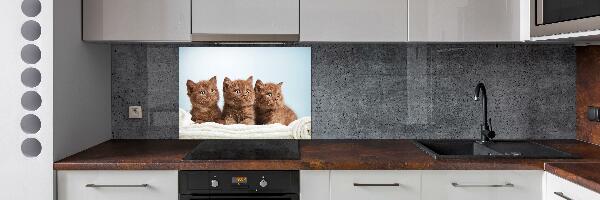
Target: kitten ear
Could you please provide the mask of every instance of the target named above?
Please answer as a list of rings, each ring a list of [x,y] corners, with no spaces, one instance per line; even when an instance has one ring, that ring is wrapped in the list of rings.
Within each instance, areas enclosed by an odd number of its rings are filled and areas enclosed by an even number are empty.
[[[210,79],[209,80],[211,83],[216,85],[216,76],[214,76]]]
[[[277,84],[279,87],[282,87],[283,83],[284,82],[281,82]]]
[[[250,76],[246,81],[250,83],[251,85],[253,82],[253,76]]]
[[[189,80],[188,79],[186,84],[188,91],[192,90],[195,86],[195,83],[193,81]]]
[[[231,81],[228,77],[225,77],[224,82],[223,80],[223,85],[224,87],[228,87],[230,85]]]
[[[263,83],[260,79],[258,79],[255,84],[255,89],[259,90],[262,89]]]

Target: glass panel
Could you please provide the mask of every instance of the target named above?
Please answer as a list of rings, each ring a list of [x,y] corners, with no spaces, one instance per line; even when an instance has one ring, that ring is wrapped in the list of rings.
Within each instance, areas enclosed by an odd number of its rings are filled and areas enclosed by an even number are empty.
[[[543,24],[547,24],[560,22],[578,19],[597,16],[600,16],[600,1],[598,0],[538,0],[537,3],[543,2]]]

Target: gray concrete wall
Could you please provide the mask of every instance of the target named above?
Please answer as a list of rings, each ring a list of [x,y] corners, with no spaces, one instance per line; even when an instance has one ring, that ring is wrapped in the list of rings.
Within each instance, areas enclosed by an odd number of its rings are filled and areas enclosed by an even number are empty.
[[[475,85],[479,82],[484,82],[488,89],[490,117],[499,139],[548,138],[575,138],[575,48],[569,45],[511,44],[318,44],[298,44],[298,46],[312,46],[312,98],[313,138],[341,138],[364,139],[393,138],[477,138],[482,116],[481,104],[472,100]],[[113,138],[177,138],[178,76],[178,45],[154,45],[124,44],[112,46],[112,128]],[[145,118],[140,120],[127,119],[127,109],[128,105],[143,105]]]

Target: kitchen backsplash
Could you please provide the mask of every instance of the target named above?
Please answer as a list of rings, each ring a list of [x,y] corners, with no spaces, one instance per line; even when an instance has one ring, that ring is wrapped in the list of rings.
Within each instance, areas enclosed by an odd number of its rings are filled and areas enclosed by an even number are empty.
[[[311,43],[295,45],[312,47],[312,119],[313,139],[342,138],[355,139],[412,138],[458,138],[467,139],[478,138],[482,115],[481,103],[473,100],[475,86],[479,81],[486,84],[489,101],[489,115],[492,119],[492,126],[500,139],[516,139],[575,138],[576,113],[575,108],[576,96],[575,81],[576,77],[575,48],[570,45],[526,44],[340,44]],[[165,44],[121,44],[112,46],[112,125],[113,139],[172,139],[178,137],[178,47],[187,45]],[[144,119],[127,119],[127,107],[140,104],[143,108]]]

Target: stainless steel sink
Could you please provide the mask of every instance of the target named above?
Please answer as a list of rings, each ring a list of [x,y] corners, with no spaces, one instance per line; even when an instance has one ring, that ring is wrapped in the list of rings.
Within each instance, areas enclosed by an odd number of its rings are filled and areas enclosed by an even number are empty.
[[[498,158],[519,158],[542,159],[567,159],[578,158],[571,154],[538,143],[527,141],[517,141],[501,140],[484,143],[479,143],[474,140],[414,140],[414,143],[421,149],[436,159],[457,159]]]

